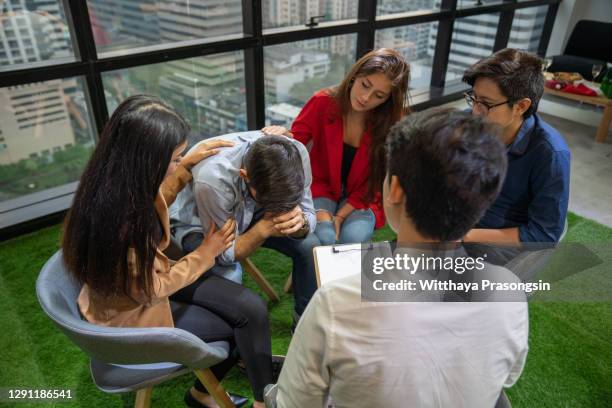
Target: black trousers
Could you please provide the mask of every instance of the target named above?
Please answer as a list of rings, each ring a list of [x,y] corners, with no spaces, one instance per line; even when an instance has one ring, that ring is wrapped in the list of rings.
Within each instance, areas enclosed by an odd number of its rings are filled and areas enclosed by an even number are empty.
[[[172,295],[170,300],[175,326],[190,332],[207,342],[220,341],[228,341],[230,345],[230,358],[210,368],[220,381],[240,357],[244,361],[248,378],[252,387],[255,400],[263,402],[263,391],[265,386],[272,381],[271,344],[267,306],[265,302],[254,292],[243,286],[208,272],[195,282]],[[194,385],[199,391],[207,392],[198,379]]]

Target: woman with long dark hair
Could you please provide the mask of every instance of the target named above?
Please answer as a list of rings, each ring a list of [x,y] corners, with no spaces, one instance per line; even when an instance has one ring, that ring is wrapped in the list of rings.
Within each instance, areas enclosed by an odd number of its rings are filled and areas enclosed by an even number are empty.
[[[290,132],[282,126],[271,126],[261,129],[264,133],[294,137],[305,145],[312,142],[310,153],[313,180],[312,191],[317,217],[315,233],[323,244],[365,242],[371,239],[375,227],[382,227],[385,221],[381,198],[381,190],[386,167],[385,138],[391,126],[400,119],[406,110],[405,101],[409,78],[409,65],[396,50],[382,48],[367,53],[354,64],[339,86],[318,91],[305,105],[293,124]]]
[[[179,114],[156,98],[145,96],[133,96],[121,103],[110,118],[84,171],[71,208],[66,219],[62,244],[65,263],[72,275],[83,285],[78,301],[80,312],[91,323],[108,326],[139,327],[178,327],[191,332],[206,341],[228,341],[232,348],[228,359],[211,369],[220,380],[235,362],[238,354],[245,363],[256,401],[254,406],[263,406],[263,387],[272,381],[271,345],[266,305],[258,295],[243,286],[206,272],[214,265],[216,257],[230,246],[235,236],[235,221],[230,219],[218,229],[213,226],[199,247],[176,262],[170,261],[162,251],[168,247],[170,238],[168,208],[178,193],[191,179],[190,168],[205,158],[217,153],[219,148],[233,144],[224,140],[202,143],[199,148],[183,157],[182,153],[187,146],[188,125]],[[185,402],[191,407],[217,406],[197,379],[194,387],[186,393]],[[234,395],[236,406],[243,405],[248,400]]]

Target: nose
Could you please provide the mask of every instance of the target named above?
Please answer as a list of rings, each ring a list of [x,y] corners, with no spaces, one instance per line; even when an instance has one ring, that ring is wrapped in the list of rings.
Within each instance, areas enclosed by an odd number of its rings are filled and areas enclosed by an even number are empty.
[[[372,94],[371,92],[365,94],[360,98],[360,102],[364,104],[367,104],[368,100],[369,101]]]
[[[472,114],[476,116],[486,116],[487,112],[486,113],[486,108],[479,103],[477,102],[475,102],[472,107]]]

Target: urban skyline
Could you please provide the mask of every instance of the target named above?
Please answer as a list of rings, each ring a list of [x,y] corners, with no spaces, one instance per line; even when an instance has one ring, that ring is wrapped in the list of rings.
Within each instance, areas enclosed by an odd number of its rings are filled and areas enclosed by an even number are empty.
[[[243,51],[231,52],[103,73],[102,77],[109,114],[126,97],[135,93],[148,93],[157,95],[181,112],[190,122],[194,130],[191,141],[220,134],[247,129]],[[21,186],[10,191],[2,180],[11,165],[41,169],[53,164],[58,152],[79,147],[89,151],[93,145],[93,132],[80,79],[73,78],[0,89],[0,202],[29,192]],[[99,53],[119,53],[142,47],[205,38],[213,38],[242,34],[242,0],[173,1],[89,0],[88,4],[93,34]],[[264,47],[264,70],[266,123],[289,126],[307,99],[318,89],[338,84],[356,58],[356,33]],[[74,59],[74,51],[61,2],[45,0],[5,0],[2,4],[2,27],[0,31],[0,69],[13,69],[21,64]],[[438,24],[434,22],[376,31],[375,47],[396,48],[411,64],[411,89],[427,88],[430,81]],[[492,52],[499,14],[490,14],[458,19],[455,23],[446,80],[456,80],[466,67]],[[311,16],[324,15],[324,21],[356,19],[358,0],[262,0],[263,29],[304,24]],[[546,12],[546,6],[516,10],[509,46],[535,51]],[[379,0],[377,10],[379,15],[410,11],[439,9],[441,0]],[[32,191],[50,187],[28,184]],[[458,6],[473,5],[472,1],[459,1]]]

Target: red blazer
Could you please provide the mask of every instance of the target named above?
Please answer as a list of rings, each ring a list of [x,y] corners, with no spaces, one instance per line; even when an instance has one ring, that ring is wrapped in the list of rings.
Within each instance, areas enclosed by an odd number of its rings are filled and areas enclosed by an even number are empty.
[[[291,131],[295,139],[306,145],[312,141],[310,156],[313,182],[311,187],[313,198],[325,197],[337,202],[341,195],[341,168],[343,152],[343,122],[339,112],[339,108],[327,91],[323,90],[314,94],[303,108],[293,123]],[[371,137],[369,129],[364,134],[357,150],[348,176],[346,188],[348,196],[347,201],[356,209],[372,209],[376,218],[376,228],[382,227],[386,221],[380,195],[378,192],[374,202],[366,202],[365,198],[368,189],[369,167],[369,150],[371,142]]]

